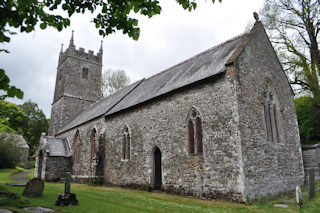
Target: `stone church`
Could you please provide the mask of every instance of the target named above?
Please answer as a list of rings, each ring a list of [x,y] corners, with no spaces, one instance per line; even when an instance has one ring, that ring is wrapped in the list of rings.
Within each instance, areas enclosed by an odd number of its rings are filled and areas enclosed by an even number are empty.
[[[302,185],[304,180],[303,162],[294,102],[294,94],[261,22],[257,20],[254,26],[249,32],[233,38],[148,78],[140,80],[101,100],[102,45],[97,55],[91,51],[85,52],[83,48],[76,49],[72,35],[69,46],[65,51],[61,50],[59,57],[49,136],[42,135],[37,155],[36,176],[48,180],[58,180],[70,170],[76,182],[98,181],[105,184],[144,189],[148,186],[173,194],[214,199],[224,199],[242,202],[247,202],[256,198],[294,189],[298,185]]]

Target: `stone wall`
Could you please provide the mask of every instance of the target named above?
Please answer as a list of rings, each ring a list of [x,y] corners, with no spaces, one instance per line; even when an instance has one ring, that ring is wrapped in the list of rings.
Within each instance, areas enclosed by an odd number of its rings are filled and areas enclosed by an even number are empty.
[[[60,179],[61,178],[66,176],[66,172],[71,172],[72,165],[71,158],[72,157],[53,157],[47,156],[46,159],[45,180],[48,181],[59,181]]]
[[[94,165],[90,165],[90,136],[94,127],[97,131],[98,135],[105,134],[106,143],[105,182],[115,185],[143,188],[148,184],[153,184],[153,159],[152,152],[155,147],[159,147],[162,155],[162,189],[170,193],[184,195],[191,195],[210,198],[221,198],[242,201],[243,184],[240,169],[241,161],[240,136],[238,128],[238,117],[235,92],[233,85],[225,74],[221,74],[210,79],[166,96],[149,102],[127,111],[105,118],[100,118],[64,133],[58,136],[68,138],[71,144],[78,128],[80,132],[81,148],[81,171],[78,177],[87,178],[94,175]],[[188,154],[188,142],[186,126],[186,118],[192,106],[199,110],[202,118],[203,140],[203,154]],[[131,136],[130,159],[122,159],[123,128],[126,124],[129,128]]]
[[[303,160],[304,164],[304,169],[306,177],[305,176],[305,181],[308,181],[308,171],[309,169],[313,169],[317,170],[315,173],[316,179],[320,179],[320,145],[318,144],[314,144],[316,145],[306,145],[302,147]]]
[[[304,177],[302,157],[298,126],[295,109],[293,93],[279,62],[261,24],[255,29],[256,31],[248,44],[243,51],[238,59],[235,63],[235,82],[237,86],[240,120],[242,156],[243,157],[242,166],[245,178],[245,197],[249,200],[255,199],[259,197],[278,193],[283,191],[294,190],[297,185],[302,185]],[[276,112],[279,137],[279,142],[267,141],[266,124],[264,110],[264,97],[267,83],[271,87],[275,94],[274,99],[278,108]]]

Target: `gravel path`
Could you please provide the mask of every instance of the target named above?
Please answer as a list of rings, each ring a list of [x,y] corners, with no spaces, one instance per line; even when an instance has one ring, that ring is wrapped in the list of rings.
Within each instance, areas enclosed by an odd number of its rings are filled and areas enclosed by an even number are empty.
[[[19,172],[16,174],[10,177],[12,179],[16,181],[24,182],[28,182],[28,178],[27,180],[26,175],[30,173],[32,171],[30,170],[23,172]]]

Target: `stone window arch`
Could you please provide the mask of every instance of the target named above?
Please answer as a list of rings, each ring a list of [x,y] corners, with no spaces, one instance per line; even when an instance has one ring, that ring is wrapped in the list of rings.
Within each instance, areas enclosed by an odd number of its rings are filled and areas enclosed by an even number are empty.
[[[267,83],[265,88],[264,95],[263,108],[264,116],[264,120],[267,140],[273,142],[280,142],[281,138],[280,133],[281,135],[280,125],[281,113],[279,103],[279,101],[272,86],[268,83]]]
[[[199,112],[196,108],[192,107],[188,114],[187,119],[187,123],[188,143],[189,154],[203,153],[203,148],[202,137],[203,133],[202,128],[202,120],[201,116]]]
[[[130,159],[131,140],[131,136],[129,127],[126,124],[123,129],[122,148],[122,159]]]
[[[90,138],[90,166],[93,167],[94,162],[96,155],[96,148],[97,132],[95,128],[92,131]]]
[[[81,148],[80,133],[78,129],[74,137],[73,146],[73,162],[74,166],[76,164],[80,164],[80,160]]]

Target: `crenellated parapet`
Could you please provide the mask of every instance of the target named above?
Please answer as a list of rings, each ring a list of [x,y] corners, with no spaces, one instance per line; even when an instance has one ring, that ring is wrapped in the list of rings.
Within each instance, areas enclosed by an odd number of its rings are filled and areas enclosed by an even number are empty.
[[[84,48],[80,47],[77,51],[77,49],[68,47],[65,51],[60,53],[59,58],[59,62],[58,66],[59,66],[64,62],[67,57],[75,57],[78,59],[86,61],[93,63],[102,64],[102,54],[103,53],[99,52],[96,54],[94,54],[94,51],[90,50],[89,49],[87,53]]]

